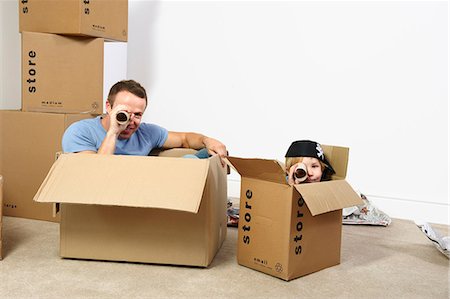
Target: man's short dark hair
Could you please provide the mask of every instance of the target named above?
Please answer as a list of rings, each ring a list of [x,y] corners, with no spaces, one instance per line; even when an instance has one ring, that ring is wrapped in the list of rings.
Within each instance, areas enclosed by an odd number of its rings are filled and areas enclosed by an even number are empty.
[[[108,100],[111,106],[112,107],[114,103],[115,97],[119,92],[123,91],[127,91],[131,93],[140,98],[141,98],[145,99],[146,105],[147,107],[147,95],[144,87],[139,83],[133,80],[123,80],[114,84],[111,88],[108,95]]]

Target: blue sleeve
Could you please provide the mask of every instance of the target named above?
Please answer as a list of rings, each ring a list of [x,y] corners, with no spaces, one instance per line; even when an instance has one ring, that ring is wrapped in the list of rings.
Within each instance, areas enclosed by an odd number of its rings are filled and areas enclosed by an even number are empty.
[[[77,121],[79,122],[74,123],[68,127],[63,136],[62,141],[62,146],[63,152],[68,153],[73,153],[83,151],[93,151],[97,152],[98,150],[95,138],[92,133],[88,128],[82,121]]]
[[[164,128],[160,127],[161,129],[161,138],[158,140],[157,147],[160,148],[163,146],[166,141],[168,137],[168,130]]]
[[[150,137],[153,148],[160,148],[163,146],[167,139],[168,135],[168,130],[155,124],[144,123],[140,126],[144,126],[146,134]]]

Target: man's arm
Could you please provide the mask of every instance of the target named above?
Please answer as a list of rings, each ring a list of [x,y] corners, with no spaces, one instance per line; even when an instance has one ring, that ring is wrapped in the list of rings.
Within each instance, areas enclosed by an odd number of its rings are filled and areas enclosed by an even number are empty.
[[[225,145],[219,141],[213,138],[208,137],[201,134],[196,133],[180,132],[168,132],[168,136],[167,139],[163,145],[163,149],[174,148],[180,148],[178,147],[196,149],[207,148],[209,154],[213,155],[217,154],[221,157],[227,156],[227,151]]]
[[[108,123],[109,127],[106,135],[102,143],[97,152],[97,154],[114,155],[116,148],[116,142],[119,136],[120,132],[126,128],[127,124],[128,123],[120,124],[116,121],[116,116],[118,112],[122,110],[126,110],[127,107],[123,105],[117,105],[109,112]]]

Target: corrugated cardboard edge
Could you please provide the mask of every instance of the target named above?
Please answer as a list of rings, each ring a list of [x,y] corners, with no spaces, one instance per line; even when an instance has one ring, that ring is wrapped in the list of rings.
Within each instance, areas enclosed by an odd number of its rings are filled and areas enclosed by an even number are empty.
[[[0,174],[0,260],[2,260],[2,229],[3,223],[2,219],[3,215],[2,211],[3,203],[3,178]]]
[[[217,208],[215,217],[221,220],[217,224],[217,228],[213,225],[209,225],[208,232],[209,236],[206,240],[207,244],[204,244],[210,249],[207,253],[205,261],[205,267],[209,266],[221,248],[227,236],[227,218],[226,214],[227,206],[226,204],[227,200],[227,170],[223,168],[220,157],[216,155],[209,158],[211,162],[210,165],[205,189],[210,188],[215,189],[216,198],[211,196],[209,204],[222,206],[222,208]],[[211,224],[214,217],[209,214],[207,217],[207,223]],[[223,178],[225,185],[221,185],[220,183]],[[216,229],[218,232],[218,236],[214,236]],[[218,181],[210,181],[214,179]],[[211,193],[211,189],[207,190]]]

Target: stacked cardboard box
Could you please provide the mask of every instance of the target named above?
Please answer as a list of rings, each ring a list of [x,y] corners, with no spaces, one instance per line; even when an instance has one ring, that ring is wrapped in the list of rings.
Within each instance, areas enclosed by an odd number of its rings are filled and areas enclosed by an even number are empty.
[[[54,221],[59,221],[53,217],[53,205],[35,203],[32,199],[53,163],[55,159],[55,153],[61,150],[61,139],[66,128],[72,123],[81,119],[91,117],[87,114],[66,114],[14,111],[0,111],[0,117],[2,157],[1,172],[5,180],[4,197],[4,209],[5,215],[35,219]]]
[[[95,37],[100,37],[113,40],[126,42],[128,34],[128,0],[86,0],[82,1],[64,0],[19,0],[19,32],[27,31],[71,35]]]
[[[5,215],[52,221],[59,221],[53,215],[53,206],[49,204],[37,204],[32,199],[54,161],[56,152],[61,151],[61,141],[64,131],[71,123],[84,118],[95,117],[103,112],[104,90],[117,80],[105,86],[105,72],[115,72],[114,67],[105,65],[104,56],[106,41],[127,41],[128,5],[127,0],[94,0],[84,1],[62,0],[41,0],[25,1],[19,0],[19,29],[22,39],[22,111],[0,111],[0,171],[5,181],[3,208]]]

